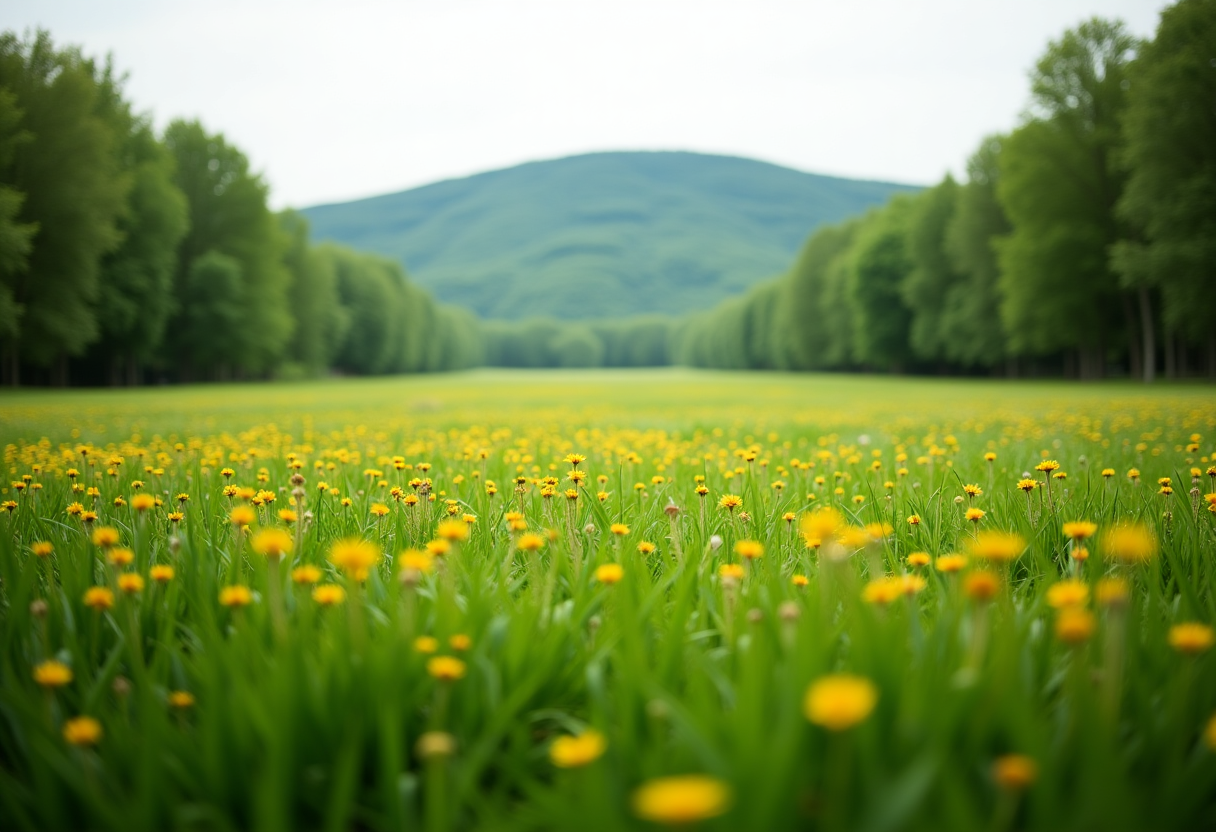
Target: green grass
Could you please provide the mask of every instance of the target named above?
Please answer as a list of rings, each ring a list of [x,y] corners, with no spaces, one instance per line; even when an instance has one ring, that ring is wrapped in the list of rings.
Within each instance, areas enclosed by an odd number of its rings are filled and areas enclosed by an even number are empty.
[[[694,772],[718,778],[734,795],[727,812],[702,824],[720,830],[1200,829],[1216,823],[1216,752],[1202,734],[1216,711],[1216,655],[1172,650],[1168,631],[1179,622],[1216,622],[1216,536],[1202,494],[1216,490],[1205,469],[1216,462],[1216,396],[1207,388],[707,373],[668,371],[581,373],[477,372],[447,376],[121,391],[18,391],[0,405],[0,437],[10,481],[32,477],[11,515],[0,517],[0,793],[6,829],[651,829],[631,808],[635,789],[656,777]],[[1001,583],[990,603],[967,598],[964,576],[908,567],[908,553],[967,551],[972,534],[963,484],[981,485],[979,528],[1014,531],[1027,545],[1016,562],[988,564]],[[274,492],[251,530],[281,525],[276,512],[291,501],[293,458],[306,482],[290,562],[275,566],[229,524],[228,483]],[[1073,573],[1094,591],[1100,578],[1119,576],[1131,587],[1126,608],[1090,602],[1096,630],[1075,647],[1057,639],[1047,588]],[[878,703],[856,726],[836,733],[807,721],[803,701],[814,680],[843,671],[871,680]],[[852,525],[889,522],[893,532],[838,561],[803,545],[799,518],[828,504]],[[447,500],[472,517],[471,535],[414,588],[399,581],[400,553],[431,542]],[[96,489],[97,524],[115,527],[135,557],[131,568],[112,568],[65,506],[76,500],[67,468]],[[96,613],[81,600],[90,585],[115,587],[119,571],[148,575],[151,563],[173,565],[175,576]],[[1141,566],[1114,562],[1102,535],[1120,521],[1144,524],[1160,552]],[[548,756],[554,739],[592,727],[606,736],[606,752],[585,768],[557,769]],[[360,583],[328,562],[332,542],[352,536],[374,541],[386,558]],[[288,573],[307,563],[347,590],[347,603],[325,610]],[[862,599],[869,581],[906,572],[924,577],[924,590],[882,606]],[[414,640],[426,634],[466,666],[463,679],[436,681]],[[993,763],[1007,753],[1032,758],[1038,775],[1024,792],[999,787]],[[1072,561],[1060,524],[1083,518],[1099,524],[1087,562]],[[1068,477],[1027,497],[1015,483],[1045,457],[1059,460]],[[83,713],[99,720],[104,732],[96,747],[73,747],[62,738],[63,721]],[[718,576],[744,538],[766,547],[736,586]],[[73,682],[52,692],[38,688],[31,668],[53,656],[72,667]],[[589,485],[576,502],[563,496],[568,452],[586,454]],[[553,538],[535,554],[516,548],[506,513]],[[408,508],[389,493],[430,476],[438,501]],[[418,738],[436,730],[455,738],[452,756],[423,757]],[[248,585],[256,602],[240,611],[219,605],[220,589]],[[113,503],[143,491],[166,502],[142,515]],[[716,507],[726,493],[741,495],[748,520]],[[622,564],[620,584],[596,581],[597,566]],[[194,694],[195,706],[177,711],[166,700],[177,689]],[[178,493],[189,494],[179,526],[167,519]],[[31,554],[35,540],[54,544],[46,560]],[[541,495],[548,474],[560,478],[556,496]],[[1157,478],[1171,477],[1173,495],[1158,494]],[[382,521],[370,514],[377,501],[391,508]]]
[[[367,199],[305,209],[316,240],[330,240],[400,260],[412,276],[441,301],[469,308],[483,317],[513,319],[549,316],[565,319],[609,318],[654,313],[676,315],[707,308],[785,270],[806,238],[818,225],[839,221],[884,203],[894,192],[916,190],[910,186],[818,176],[748,159],[687,153],[598,153],[532,163]]]

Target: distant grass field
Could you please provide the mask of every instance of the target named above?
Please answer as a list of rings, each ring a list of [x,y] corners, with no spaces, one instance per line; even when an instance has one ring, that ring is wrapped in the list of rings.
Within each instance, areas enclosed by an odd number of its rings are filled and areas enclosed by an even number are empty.
[[[1177,830],[1216,829],[1216,395],[1210,387],[654,371],[482,371],[442,376],[107,391],[7,391],[0,400],[0,436],[6,470],[0,501],[0,827],[27,830],[624,830],[641,829],[792,830]]]
[[[7,390],[0,402],[0,438],[4,440],[50,438],[63,441],[74,430],[95,441],[120,441],[133,432],[184,432],[193,434],[237,430],[272,421],[284,430],[297,430],[307,423],[322,431],[360,424],[380,430],[399,430],[412,425],[464,425],[538,417],[575,426],[638,426],[680,429],[745,425],[751,430],[799,425],[815,429],[862,428],[874,431],[897,424],[947,426],[996,418],[1085,416],[1098,419],[1109,407],[1169,407],[1178,418],[1196,408],[1210,408],[1216,400],[1216,388],[1197,384],[1163,384],[1150,388],[1130,382],[1090,383],[843,375],[704,371],[662,368],[631,370],[483,370],[428,376],[334,379],[294,383],[212,385],[122,390]]]

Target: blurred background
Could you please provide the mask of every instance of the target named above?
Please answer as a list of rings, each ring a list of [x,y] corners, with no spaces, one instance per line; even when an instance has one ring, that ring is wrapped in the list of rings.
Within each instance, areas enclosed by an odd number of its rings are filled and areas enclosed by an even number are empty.
[[[757,2],[312,2],[43,2],[7,2],[0,20],[0,364],[5,384],[111,384],[431,371],[478,366],[654,366],[1134,378],[1216,376],[1214,127],[1216,32],[1212,2],[866,2],[850,4]]]

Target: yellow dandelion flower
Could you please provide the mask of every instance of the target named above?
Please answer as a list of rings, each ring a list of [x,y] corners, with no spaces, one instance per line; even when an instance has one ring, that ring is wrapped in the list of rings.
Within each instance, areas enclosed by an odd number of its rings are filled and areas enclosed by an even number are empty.
[[[1003,790],[1011,792],[1021,792],[1033,784],[1037,777],[1038,769],[1037,764],[1027,756],[1015,754],[1009,754],[998,757],[993,766],[993,777],[996,782]]]
[[[136,573],[124,573],[118,577],[117,582],[118,588],[124,593],[129,595],[138,593],[144,590],[145,583],[143,577]]]
[[[1082,607],[1087,603],[1089,595],[1089,586],[1085,582],[1074,579],[1067,579],[1054,584],[1047,590],[1047,600],[1049,605],[1056,609],[1062,609],[1068,607]]]
[[[115,546],[119,543],[120,537],[118,530],[112,527],[102,526],[94,529],[92,535],[92,541],[94,545],[104,549]]]
[[[436,535],[441,539],[451,543],[469,540],[470,532],[468,524],[460,520],[444,520],[438,524]]]
[[[306,585],[315,584],[319,582],[322,576],[321,570],[317,566],[305,564],[293,569],[291,575],[292,581],[298,585]]]
[[[606,585],[612,585],[617,583],[623,578],[624,572],[623,568],[620,564],[612,563],[600,565],[595,571],[595,579],[599,582]]]
[[[1084,608],[1074,606],[1061,609],[1057,616],[1055,624],[1055,632],[1058,639],[1063,642],[1072,645],[1078,645],[1083,643],[1091,637],[1096,626],[1094,615]]]
[[[881,605],[886,605],[900,597],[903,593],[903,585],[901,579],[881,578],[867,583],[862,592],[862,599],[869,603]]]
[[[311,594],[314,601],[321,607],[331,607],[342,603],[346,597],[346,592],[342,586],[335,584],[322,584],[314,588]]]
[[[957,573],[966,567],[968,561],[966,557],[960,554],[950,554],[939,556],[936,561],[935,567],[939,572],[946,573]]]
[[[253,508],[245,505],[238,505],[231,510],[229,518],[232,525],[242,529],[252,524],[256,519],[256,514]]]
[[[563,736],[556,739],[550,747],[550,759],[555,766],[562,768],[574,768],[586,766],[602,756],[606,749],[606,739],[601,733],[593,729],[588,729],[578,736]]]
[[[1102,537],[1102,550],[1108,558],[1128,563],[1143,563],[1154,557],[1159,549],[1155,535],[1141,523],[1118,523],[1105,531]]]
[[[444,656],[436,656],[427,661],[427,673],[441,682],[451,682],[463,678],[466,672],[466,666],[463,661],[454,657]]]
[[[665,825],[684,827],[724,814],[730,807],[732,796],[729,786],[718,779],[703,775],[685,775],[654,779],[647,782],[635,791],[632,798],[633,811],[642,819]]]
[[[746,540],[737,541],[734,547],[735,553],[745,560],[750,561],[762,557],[764,553],[764,545],[758,541]]]
[[[329,552],[329,561],[357,580],[363,580],[372,566],[379,562],[381,555],[378,547],[373,543],[364,539],[351,537],[335,541],[331,546]]]
[[[745,574],[745,570],[741,564],[723,564],[719,566],[718,573],[720,580],[726,583],[737,582],[742,580]]]
[[[528,532],[520,535],[516,542],[516,547],[522,551],[537,551],[545,545],[546,541],[543,536],[532,532]]]
[[[1196,655],[1210,649],[1216,641],[1216,634],[1210,626],[1197,622],[1184,622],[1171,627],[1168,636],[1169,643],[1176,651],[1189,655]]]
[[[1025,551],[1026,545],[1025,540],[1017,533],[995,531],[979,532],[968,544],[969,553],[976,558],[984,560],[1003,562],[1010,562],[1017,559]]]
[[[73,680],[73,673],[68,666],[56,660],[49,660],[36,665],[33,670],[33,677],[36,683],[45,688],[54,688],[66,686]]]
[[[223,606],[231,608],[242,608],[250,605],[253,601],[251,590],[248,587],[240,585],[231,585],[223,588],[219,595],[219,603]]]
[[[1064,523],[1062,529],[1064,536],[1076,541],[1084,540],[1092,536],[1097,531],[1097,524],[1087,521],[1074,521]]]
[[[114,594],[108,587],[98,586],[88,588],[83,597],[83,603],[87,606],[96,611],[101,612],[111,609],[114,603]]]
[[[730,494],[724,494],[718,502],[719,508],[725,509],[732,512],[741,507],[743,503],[741,496]]]
[[[292,552],[294,545],[294,539],[291,534],[280,528],[268,528],[257,532],[253,537],[251,543],[254,552],[273,560],[277,560]]]
[[[879,691],[870,680],[863,677],[846,674],[836,674],[819,678],[809,687],[804,700],[804,712],[808,720],[815,724],[836,732],[848,729],[866,719],[876,706]]]
[[[133,563],[135,557],[134,552],[130,549],[122,547],[116,547],[108,550],[107,555],[108,562],[112,565],[122,567],[128,566]]]
[[[971,599],[982,602],[989,601],[996,596],[1000,586],[1000,578],[995,573],[985,570],[978,570],[968,573],[964,579],[963,586],[965,594]]]
[[[100,722],[94,718],[87,716],[79,716],[65,721],[63,728],[63,736],[68,743],[80,747],[96,745],[100,742],[103,732]]]

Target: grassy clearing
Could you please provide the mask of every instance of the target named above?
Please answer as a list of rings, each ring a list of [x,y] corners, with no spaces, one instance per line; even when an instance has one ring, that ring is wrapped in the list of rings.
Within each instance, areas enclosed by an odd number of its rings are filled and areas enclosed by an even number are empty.
[[[661,823],[723,829],[1195,829],[1216,823],[1215,517],[1206,497],[1216,486],[1216,398],[1209,389],[662,372],[475,373],[439,377],[111,392],[20,392],[0,407],[10,507],[0,522],[0,796],[14,829],[630,829]]]

